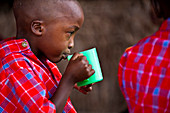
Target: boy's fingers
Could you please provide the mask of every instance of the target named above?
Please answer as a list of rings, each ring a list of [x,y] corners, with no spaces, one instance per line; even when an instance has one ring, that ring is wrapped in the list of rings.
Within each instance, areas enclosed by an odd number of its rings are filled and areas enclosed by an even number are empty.
[[[92,65],[88,64],[87,65],[89,66],[86,66],[88,71],[91,71],[92,69]]]
[[[92,86],[88,87],[86,89],[87,92],[92,91]]]
[[[95,71],[94,69],[91,69],[90,75],[92,75],[96,72]]]
[[[80,88],[81,91],[85,94],[86,94],[91,91],[92,91],[92,85],[86,85],[88,86],[84,86]]]
[[[71,59],[69,60],[74,60],[81,56],[83,56],[83,54],[78,53],[74,53]]]
[[[92,91],[92,85],[94,84],[90,84],[86,86],[87,90],[88,91]]]
[[[86,87],[90,87],[93,86],[94,83],[87,85],[86,86]]]

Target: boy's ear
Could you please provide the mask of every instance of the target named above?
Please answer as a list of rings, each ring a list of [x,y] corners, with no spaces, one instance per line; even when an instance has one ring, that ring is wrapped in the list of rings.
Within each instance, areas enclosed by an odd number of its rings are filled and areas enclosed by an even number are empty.
[[[31,26],[31,30],[35,35],[40,36],[41,36],[44,30],[43,21],[39,20],[34,20],[33,22],[32,20]]]

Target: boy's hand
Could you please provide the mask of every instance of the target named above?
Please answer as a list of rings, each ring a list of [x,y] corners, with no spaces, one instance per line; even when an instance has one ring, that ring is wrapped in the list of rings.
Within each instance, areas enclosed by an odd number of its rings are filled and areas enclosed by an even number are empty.
[[[88,94],[88,92],[92,91],[92,85],[94,84],[90,84],[85,86],[78,87],[76,83],[74,87],[74,88],[78,90],[79,91],[84,94]]]
[[[92,67],[86,59],[86,57],[81,54],[75,53],[70,60],[67,67],[65,72],[63,76],[64,77],[68,77],[73,83],[74,84],[78,82],[82,81],[88,78],[92,75],[93,75],[95,71],[92,68]]]

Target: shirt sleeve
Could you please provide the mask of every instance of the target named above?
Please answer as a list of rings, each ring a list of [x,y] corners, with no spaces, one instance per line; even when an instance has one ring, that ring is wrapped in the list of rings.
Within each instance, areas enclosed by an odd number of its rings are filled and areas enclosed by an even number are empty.
[[[52,113],[56,112],[56,108],[54,104],[46,97],[47,91],[46,87],[43,82],[34,72],[35,70],[31,68],[28,62],[27,62],[22,58],[14,58],[14,56],[6,58],[3,62],[3,67],[5,71],[6,75],[2,75],[4,79],[4,83],[5,87],[2,87],[0,92],[2,93],[0,94],[4,96],[3,100],[0,100],[1,102],[8,101],[8,105],[9,103],[14,106],[13,109],[7,109],[3,108],[4,110],[8,112],[12,111],[19,112],[39,112]],[[10,62],[5,62],[8,61]]]

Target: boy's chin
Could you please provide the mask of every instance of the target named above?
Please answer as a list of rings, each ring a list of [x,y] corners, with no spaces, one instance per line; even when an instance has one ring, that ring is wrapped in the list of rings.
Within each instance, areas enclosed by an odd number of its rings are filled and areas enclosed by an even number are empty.
[[[58,57],[53,58],[49,59],[50,61],[54,63],[58,63],[62,60],[67,60],[67,56],[69,55],[63,55],[65,54],[61,55]]]
[[[64,58],[61,57],[60,58],[56,58],[48,59],[52,62],[54,63],[58,63]]]

